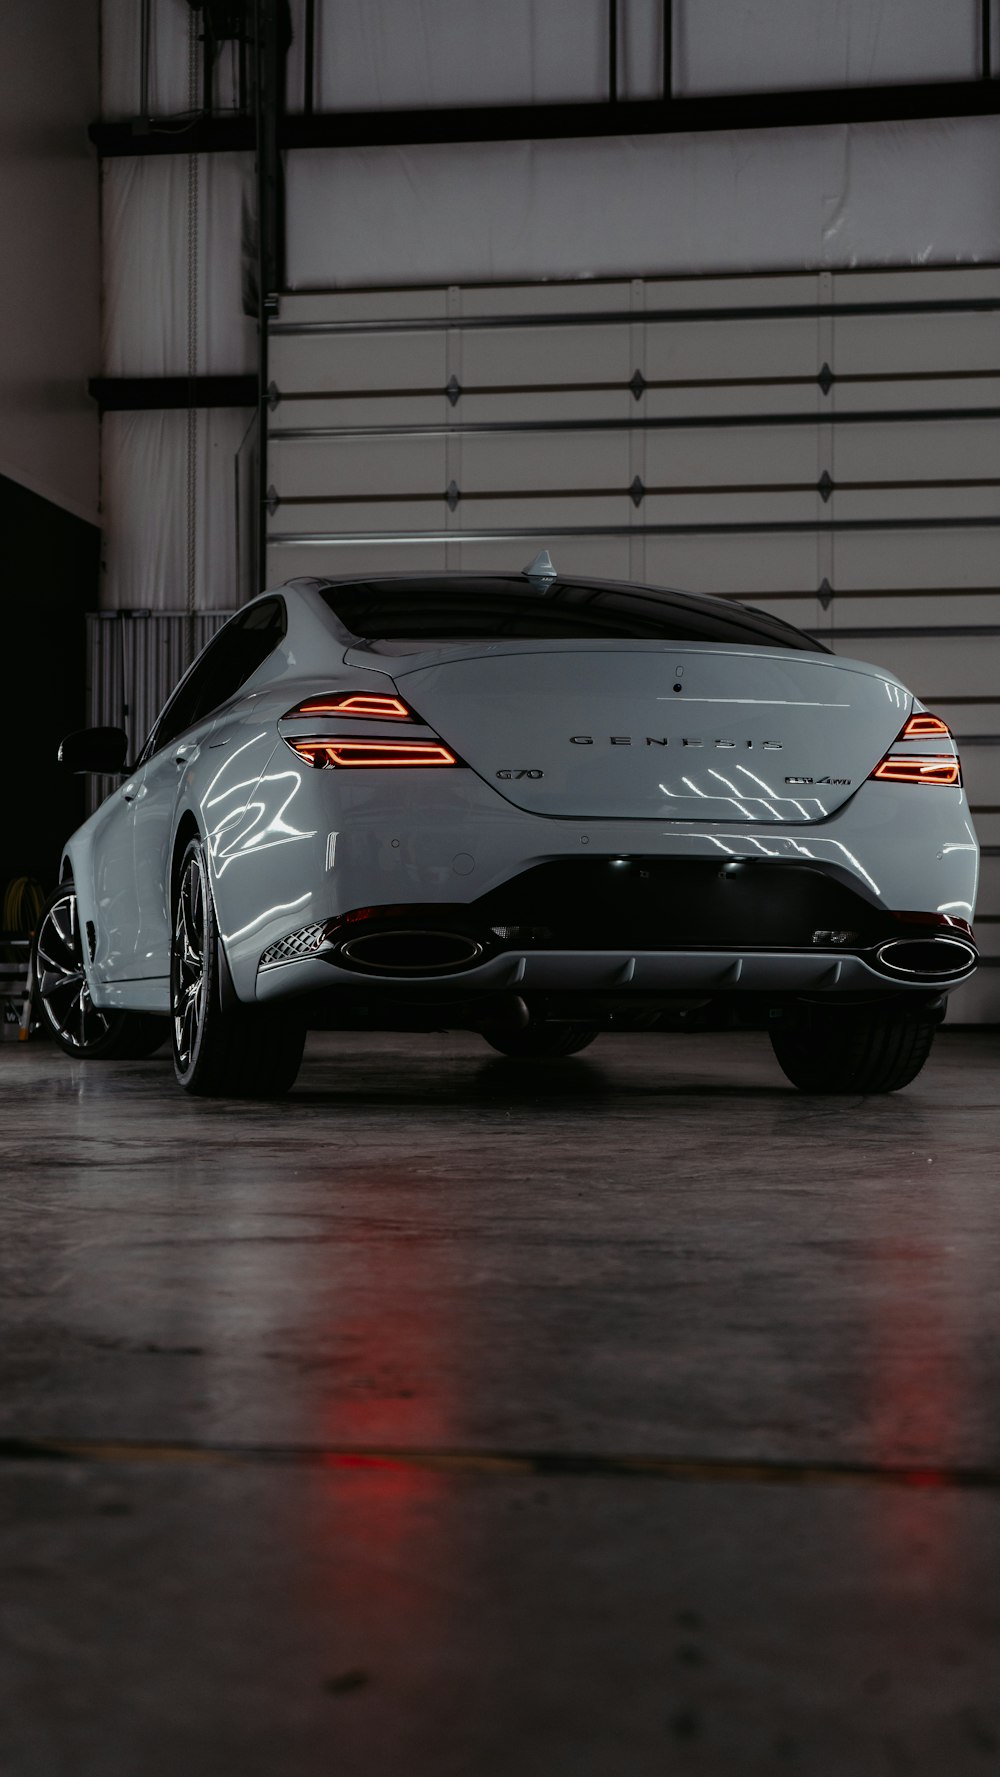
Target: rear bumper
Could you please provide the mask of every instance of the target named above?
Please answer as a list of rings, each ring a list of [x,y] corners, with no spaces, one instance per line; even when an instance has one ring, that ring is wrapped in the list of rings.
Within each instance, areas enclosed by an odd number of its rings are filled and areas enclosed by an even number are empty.
[[[857,926],[857,919],[809,902],[789,919],[772,920],[768,894],[756,899],[751,925],[717,921],[707,905],[701,928],[660,923],[655,930],[636,917],[599,919],[586,939],[542,908],[509,907],[509,886],[530,871],[590,860],[608,866],[623,857],[687,870],[754,865],[753,881],[764,883],[771,870],[799,866],[848,892],[880,919],[903,907],[972,919],[977,879],[977,848],[962,790],[916,791],[906,786],[865,785],[837,816],[817,825],[795,827],[555,821],[516,812],[471,773],[413,773],[405,807],[397,805],[398,789],[366,774],[309,772],[292,808],[281,804],[266,831],[275,835],[251,853],[237,848],[213,859],[213,893],[236,991],[245,1002],[300,990],[259,968],[264,954],[297,930],[368,905],[418,905],[439,910],[490,903],[490,925],[530,923],[555,928],[531,946],[534,969],[543,952],[555,952],[560,972],[577,952],[589,980],[597,953],[623,958],[655,953],[657,969],[680,964],[694,950],[735,959],[752,951],[776,954],[810,952],[800,966],[810,982],[816,970],[813,930]],[[323,972],[311,985],[333,986],[338,977],[329,963],[318,963]],[[588,884],[561,902],[573,909],[590,901]],[[492,954],[481,963],[490,989],[496,980]],[[862,950],[881,933],[864,933],[850,948]],[[702,884],[686,905],[702,902]]]
[[[262,1000],[318,986],[348,985],[366,994],[441,989],[463,993],[573,992],[587,994],[842,993],[947,990],[969,977],[979,961],[971,926],[955,915],[885,909],[859,890],[842,869],[786,860],[681,859],[644,854],[628,857],[561,860],[528,867],[488,894],[465,901],[377,904],[355,908],[287,933],[260,953],[255,994]]]
[[[597,996],[773,994],[780,997],[804,994],[831,997],[875,996],[925,997],[929,991],[947,992],[971,975],[975,963],[950,977],[893,978],[865,957],[816,951],[702,950],[690,952],[611,950],[579,952],[545,951],[505,952],[456,973],[414,976],[384,972],[359,978],[358,972],[317,956],[289,961],[261,969],[257,978],[257,1000],[269,1002],[339,987],[374,998],[438,992],[445,996],[487,993],[523,995],[538,992],[570,992]]]

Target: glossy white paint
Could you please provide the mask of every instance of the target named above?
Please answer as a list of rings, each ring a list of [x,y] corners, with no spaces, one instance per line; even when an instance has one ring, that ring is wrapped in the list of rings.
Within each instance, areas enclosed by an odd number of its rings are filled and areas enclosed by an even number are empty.
[[[563,817],[739,820],[797,825],[823,819],[847,801],[897,735],[913,698],[880,670],[819,655],[713,648],[710,653],[689,645],[585,642],[496,645],[477,657],[448,655],[434,664],[396,663],[395,681],[420,713],[503,797],[532,812]],[[536,770],[545,775],[498,779],[501,770]],[[788,776],[812,780],[808,787],[789,787]]]
[[[289,626],[284,642],[227,704],[152,756],[70,839],[65,858],[97,940],[89,975],[95,1004],[167,1010],[171,862],[186,831],[196,828],[206,841],[217,915],[236,992],[242,999],[298,992],[336,977],[313,961],[257,976],[264,948],[303,926],[358,907],[405,902],[466,904],[536,863],[555,859],[640,854],[668,858],[770,859],[832,867],[885,909],[974,915],[979,853],[964,791],[865,781],[914,709],[914,698],[890,672],[826,655],[688,644],[511,642],[414,649],[351,648],[308,582],[284,588]],[[399,739],[399,723],[283,718],[300,699],[323,691],[391,689],[395,683],[429,726],[406,728],[408,738],[438,732],[467,762],[465,769],[315,770],[294,753],[281,736],[307,732]],[[560,956],[561,985],[591,985],[597,959]],[[667,963],[637,965],[623,986],[659,983]],[[632,955],[626,933],[608,935],[615,968]],[[850,784],[788,785],[785,777],[828,777]],[[518,769],[543,769],[544,778],[515,780],[497,774]],[[907,751],[950,751],[950,742],[908,743]],[[490,964],[483,985],[507,986]],[[670,966],[687,980],[691,968],[675,955]],[[850,969],[827,987],[848,991]]]

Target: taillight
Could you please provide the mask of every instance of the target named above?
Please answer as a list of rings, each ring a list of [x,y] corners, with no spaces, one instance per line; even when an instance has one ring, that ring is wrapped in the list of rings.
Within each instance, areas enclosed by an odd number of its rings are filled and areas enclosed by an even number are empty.
[[[406,703],[396,695],[340,692],[308,698],[287,712],[284,719],[336,716],[385,720],[412,721],[416,719]]]
[[[350,738],[285,737],[286,744],[314,768],[428,767],[454,766],[460,763],[452,751],[440,741],[422,740],[405,741],[361,740]]]
[[[960,762],[956,753],[899,753],[890,751],[870,775],[873,779],[889,782],[944,787],[958,787],[962,783]],[[952,740],[951,731],[942,719],[924,711],[910,716],[893,745],[919,740]]]
[[[938,716],[925,712],[919,712],[910,716],[898,738],[902,741],[935,737],[940,738],[950,738],[950,731],[947,724]]]
[[[899,783],[923,784],[953,787],[961,784],[960,764],[957,758],[945,756],[930,757],[900,756],[889,754],[871,774],[874,779]]]

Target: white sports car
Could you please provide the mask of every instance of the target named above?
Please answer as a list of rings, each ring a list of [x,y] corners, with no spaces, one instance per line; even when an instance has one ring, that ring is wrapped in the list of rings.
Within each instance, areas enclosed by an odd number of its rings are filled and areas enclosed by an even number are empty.
[[[307,1029],[472,1029],[509,1057],[569,1056],[606,1031],[766,1028],[784,1074],[807,1092],[887,1092],[908,1084],[925,1062],[949,991],[976,969],[973,917],[979,856],[952,734],[887,670],[841,658],[767,613],[712,597],[558,576],[546,552],[520,574],[436,574],[290,583],[249,603],[219,631],[176,689],[131,768],[124,731],[98,728],[66,737],[59,755],[71,771],[122,771],[124,782],[71,838],[37,935],[34,970],[41,1015],[60,1045],[78,1058],[150,1053],[171,1029],[176,1078],[191,1093],[267,1096],[293,1085]]]

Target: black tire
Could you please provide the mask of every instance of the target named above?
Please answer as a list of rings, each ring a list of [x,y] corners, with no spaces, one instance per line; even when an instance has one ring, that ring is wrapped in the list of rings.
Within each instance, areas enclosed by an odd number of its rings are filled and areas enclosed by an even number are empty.
[[[907,1086],[917,1076],[929,1055],[940,1018],[924,1009],[873,1007],[839,1008],[804,1004],[770,1033],[774,1053],[787,1078],[802,1091],[817,1094],[886,1094]]]
[[[599,1033],[598,1026],[584,1023],[540,1023],[513,1030],[484,1032],[485,1039],[494,1049],[512,1058],[535,1059],[565,1057],[580,1052],[595,1040]]]
[[[193,1095],[265,1099],[281,1096],[295,1084],[306,1036],[303,1022],[293,1014],[238,1004],[223,1008],[221,972],[223,965],[205,854],[200,840],[191,838],[181,861],[175,898],[170,980],[172,1045],[175,1075],[180,1085]]]
[[[36,1015],[43,1031],[71,1056],[87,1060],[142,1059],[154,1054],[165,1042],[168,1032],[167,1019],[139,1013],[101,1009],[92,1003],[84,962],[84,936],[80,925],[75,885],[68,878],[50,895],[42,908],[32,943],[32,979]]]

